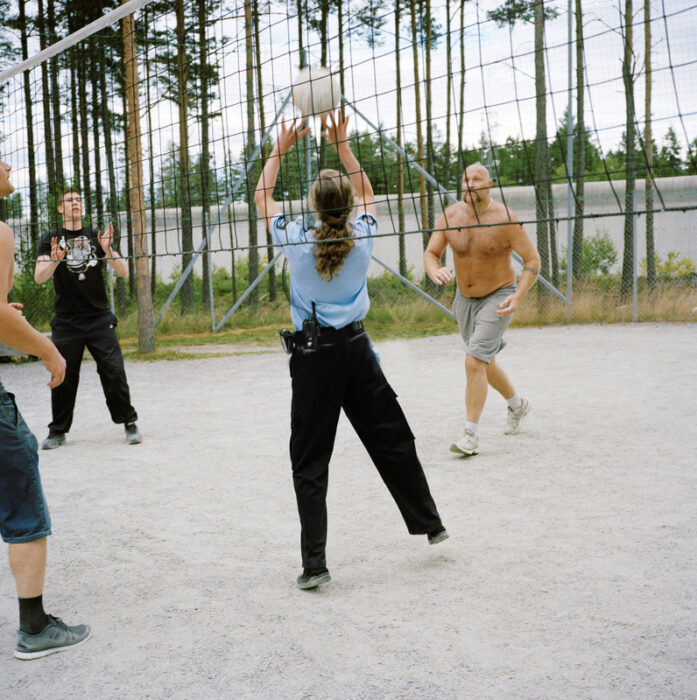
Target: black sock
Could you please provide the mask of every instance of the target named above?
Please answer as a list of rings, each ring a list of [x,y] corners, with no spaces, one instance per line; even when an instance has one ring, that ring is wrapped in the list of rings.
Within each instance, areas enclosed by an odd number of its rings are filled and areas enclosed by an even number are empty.
[[[37,634],[43,631],[49,623],[49,619],[44,610],[43,606],[42,595],[30,598],[19,598],[20,626],[20,630],[28,634]]]

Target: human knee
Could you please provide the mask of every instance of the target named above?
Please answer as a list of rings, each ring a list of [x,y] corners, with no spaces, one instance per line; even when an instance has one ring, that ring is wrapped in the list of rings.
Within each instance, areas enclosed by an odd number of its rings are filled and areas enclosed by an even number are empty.
[[[480,374],[486,372],[487,365],[484,361],[477,358],[471,355],[467,355],[465,361],[465,365],[466,371],[468,375],[473,375]]]

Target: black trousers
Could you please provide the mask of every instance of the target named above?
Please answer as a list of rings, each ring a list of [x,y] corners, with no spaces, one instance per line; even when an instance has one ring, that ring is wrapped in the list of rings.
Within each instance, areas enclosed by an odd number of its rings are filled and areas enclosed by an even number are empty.
[[[339,415],[342,408],[362,441],[396,503],[411,534],[424,534],[440,530],[442,524],[415,448],[414,437],[392,389],[385,378],[365,332],[348,336],[339,331],[320,336],[317,350],[309,353],[295,348],[290,359],[292,391],[290,452],[295,490],[301,526],[301,546],[303,567],[311,569],[326,567],[327,512],[326,503],[328,467],[334,444]]]
[[[101,326],[82,332],[72,327],[53,325],[52,339],[57,348],[66,361],[66,372],[64,382],[51,390],[52,420],[48,427],[55,432],[65,433],[69,431],[72,423],[83,355],[86,347],[96,362],[98,373],[112,420],[116,423],[132,422],[137,420],[137,413],[131,404],[130,393],[126,377],[123,357],[113,324],[106,322]]]

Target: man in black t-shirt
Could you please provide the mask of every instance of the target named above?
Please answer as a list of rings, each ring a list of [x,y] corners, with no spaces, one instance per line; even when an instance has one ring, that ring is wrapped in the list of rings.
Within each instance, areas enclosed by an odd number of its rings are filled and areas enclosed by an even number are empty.
[[[61,196],[58,210],[63,219],[63,227],[45,234],[40,241],[35,271],[35,281],[40,285],[52,277],[56,293],[55,316],[51,323],[53,341],[67,362],[65,381],[51,392],[52,420],[49,424],[49,434],[42,444],[42,449],[53,449],[63,444],[72,423],[82,358],[86,346],[95,361],[109,411],[114,422],[124,424],[128,444],[137,444],[143,441],[136,424],[137,414],[131,403],[122,354],[115,330],[118,321],[109,308],[103,275],[103,263],[108,263],[117,275],[125,278],[128,274],[128,265],[112,247],[113,227],[111,222],[103,234],[83,225],[81,196],[78,190],[69,189]]]

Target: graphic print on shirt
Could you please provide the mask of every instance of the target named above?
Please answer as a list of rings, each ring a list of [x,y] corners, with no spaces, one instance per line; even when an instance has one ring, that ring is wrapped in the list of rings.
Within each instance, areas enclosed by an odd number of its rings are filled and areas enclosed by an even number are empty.
[[[66,264],[70,272],[77,274],[80,281],[86,280],[84,272],[89,268],[98,264],[98,258],[96,252],[96,248],[92,243],[89,237],[83,235],[67,240],[63,236],[59,242],[60,248],[67,248],[67,253],[65,259]]]

